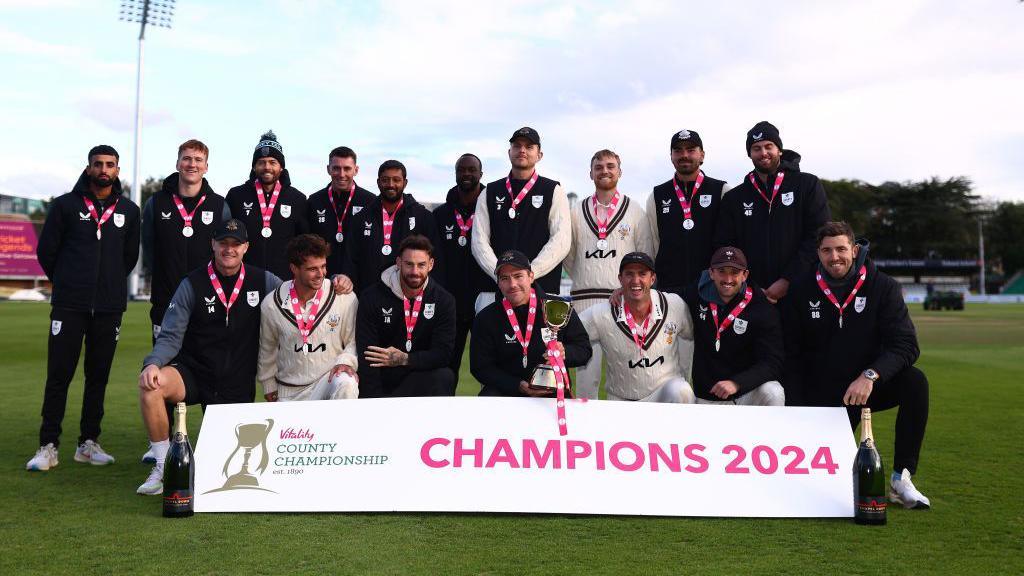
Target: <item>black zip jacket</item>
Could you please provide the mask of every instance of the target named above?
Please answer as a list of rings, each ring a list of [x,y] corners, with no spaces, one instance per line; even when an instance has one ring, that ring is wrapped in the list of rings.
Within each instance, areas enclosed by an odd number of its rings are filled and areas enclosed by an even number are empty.
[[[494,286],[493,280],[480,268],[471,252],[471,241],[474,230],[470,229],[466,236],[465,245],[458,244],[461,232],[455,217],[457,211],[465,223],[474,215],[475,205],[462,207],[457,186],[448,191],[445,203],[434,209],[433,214],[440,240],[441,266],[435,265],[435,276],[455,298],[457,311],[460,317],[473,317],[475,300],[481,292],[488,291]],[[478,200],[483,196],[482,190]]]
[[[337,240],[337,215],[345,210],[348,199],[348,191],[334,192],[335,206],[332,207],[327,186],[310,196],[307,203],[308,209],[307,219],[309,224],[309,231],[322,237],[331,247],[331,253],[327,261],[328,273],[332,276],[343,272],[345,245],[354,234],[353,225],[361,213],[375,198],[373,193],[357,185],[351,204],[342,219],[343,240],[340,244]]]
[[[694,227],[688,230],[684,228],[684,212],[676,195],[672,179],[656,187],[652,191],[659,245],[656,249],[655,261],[659,286],[683,286],[696,281],[708,267],[714,250],[714,234],[721,207],[725,182],[705,176],[698,193],[692,196],[691,208]],[[694,183],[679,183],[685,197],[691,198]]]
[[[127,301],[127,277],[135,267],[139,256],[140,238],[140,209],[128,197],[123,195],[120,181],[113,182],[111,195],[102,203],[90,192],[88,175],[83,171],[71,192],[62,195],[55,199],[50,207],[40,235],[37,250],[38,261],[53,285],[52,306],[74,310],[109,313],[125,311]],[[96,237],[97,225],[83,201],[88,197],[93,203],[100,218],[111,202],[117,202],[114,213],[102,226],[102,239]]]
[[[255,175],[251,172],[249,180],[229,190],[226,198],[232,217],[242,220],[246,226],[249,246],[243,262],[263,268],[281,278],[292,278],[287,259],[286,248],[291,238],[309,231],[307,217],[307,198],[303,193],[291,186],[287,170],[283,170],[280,179],[282,186],[270,223],[273,235],[269,238],[264,238],[261,234],[263,224],[258,200],[256,196]],[[269,195],[264,195],[265,202],[269,202]]]

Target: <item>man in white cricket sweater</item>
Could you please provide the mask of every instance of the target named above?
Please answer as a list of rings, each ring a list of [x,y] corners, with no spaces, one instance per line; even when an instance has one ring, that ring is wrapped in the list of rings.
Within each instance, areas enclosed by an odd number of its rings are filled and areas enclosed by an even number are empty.
[[[355,337],[357,298],[353,293],[338,294],[326,277],[330,247],[319,235],[305,234],[293,238],[286,248],[293,280],[286,282],[265,297],[261,305],[261,325],[258,375],[267,401],[353,399],[358,397],[357,359]]]
[[[580,313],[595,305],[605,301],[619,285],[618,265],[622,255],[632,252],[654,253],[654,246],[649,224],[640,205],[618,191],[617,186],[622,174],[620,157],[612,151],[605,149],[595,153],[591,160],[590,177],[595,186],[595,194],[571,209],[572,246],[563,264],[573,282],[572,297],[575,310]],[[594,345],[592,358],[585,366],[576,370],[576,397],[597,399],[601,377],[602,355],[600,345]]]
[[[607,366],[606,392],[608,400],[623,400],[672,403],[694,403],[694,393],[683,372],[690,361],[685,352],[692,349],[692,323],[686,304],[677,295],[650,289],[656,280],[653,259],[645,253],[633,252],[623,256],[619,266],[619,279],[622,292],[619,305],[613,309],[609,301],[603,301],[582,313],[579,317],[590,336],[591,344],[600,343],[605,355]]]

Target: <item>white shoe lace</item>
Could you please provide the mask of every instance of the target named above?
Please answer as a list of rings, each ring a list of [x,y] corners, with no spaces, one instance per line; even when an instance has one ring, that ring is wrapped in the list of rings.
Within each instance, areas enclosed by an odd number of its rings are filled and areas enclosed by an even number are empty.
[[[152,469],[145,483],[145,484],[149,484],[158,482],[162,483],[163,469],[163,464],[156,464]]]
[[[87,440],[84,444],[86,449],[86,453],[90,455],[109,456],[103,449],[99,444],[91,440]]]

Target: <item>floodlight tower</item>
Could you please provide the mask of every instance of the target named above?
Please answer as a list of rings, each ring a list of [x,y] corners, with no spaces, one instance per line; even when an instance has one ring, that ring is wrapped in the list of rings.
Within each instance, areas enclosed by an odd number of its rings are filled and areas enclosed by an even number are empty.
[[[175,0],[122,0],[118,20],[139,24],[137,71],[136,86],[133,169],[131,192],[131,199],[141,207],[141,185],[139,173],[140,167],[142,116],[144,43],[146,24],[170,29],[174,13]],[[139,280],[139,272],[137,266],[130,278],[129,292],[133,297],[138,294]]]

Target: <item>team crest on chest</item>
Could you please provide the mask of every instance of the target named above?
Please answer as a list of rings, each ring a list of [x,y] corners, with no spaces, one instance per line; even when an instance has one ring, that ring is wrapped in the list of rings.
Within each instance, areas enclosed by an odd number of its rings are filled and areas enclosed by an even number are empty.
[[[212,224],[213,220],[213,211],[201,211],[201,221],[204,225],[208,225]]]
[[[363,208],[362,206],[352,206],[351,214],[354,215],[359,213]]]
[[[781,195],[782,204],[786,206],[792,205],[794,198],[794,192],[786,192]]]
[[[428,320],[433,318],[435,310],[435,303],[425,303],[423,309],[423,317]]]
[[[60,333],[62,325],[62,321],[58,320],[53,320],[51,323],[51,335],[56,336]]]
[[[666,344],[672,344],[674,340],[674,336],[678,331],[678,327],[677,323],[673,322],[668,322],[664,325],[667,338],[666,339]]]
[[[747,330],[749,322],[746,320],[740,318],[736,318],[733,324],[734,332],[738,335],[744,334]]]
[[[754,204],[753,202],[749,203],[743,202],[744,215],[747,216],[752,216],[752,215]]]
[[[699,196],[699,203],[702,208],[706,208],[710,206],[713,197],[709,194],[703,194]]]
[[[416,224],[416,217],[412,216],[408,218],[409,222],[409,230],[411,230],[415,228]]]
[[[340,323],[340,314],[331,314],[327,319],[327,323],[330,332],[335,332],[337,328]]]
[[[252,307],[256,307],[259,303],[260,300],[258,291],[252,290],[254,291],[247,291],[246,296],[248,304]]]
[[[539,208],[543,205],[544,199],[543,195],[531,195],[531,202],[534,208]]]
[[[243,208],[245,211],[245,215],[249,215],[253,207],[253,203],[251,202],[245,203],[247,202],[243,202]]]
[[[629,225],[623,222],[616,230],[621,240],[625,240],[629,237],[631,229]]]
[[[114,223],[116,227],[120,228],[124,226],[125,222],[125,218],[124,214],[115,213],[112,218]]]
[[[285,204],[281,204],[280,210],[282,217],[287,218],[291,217],[292,210],[290,205]]]
[[[866,297],[857,296],[855,297],[854,308],[857,313],[861,313],[866,307]]]

